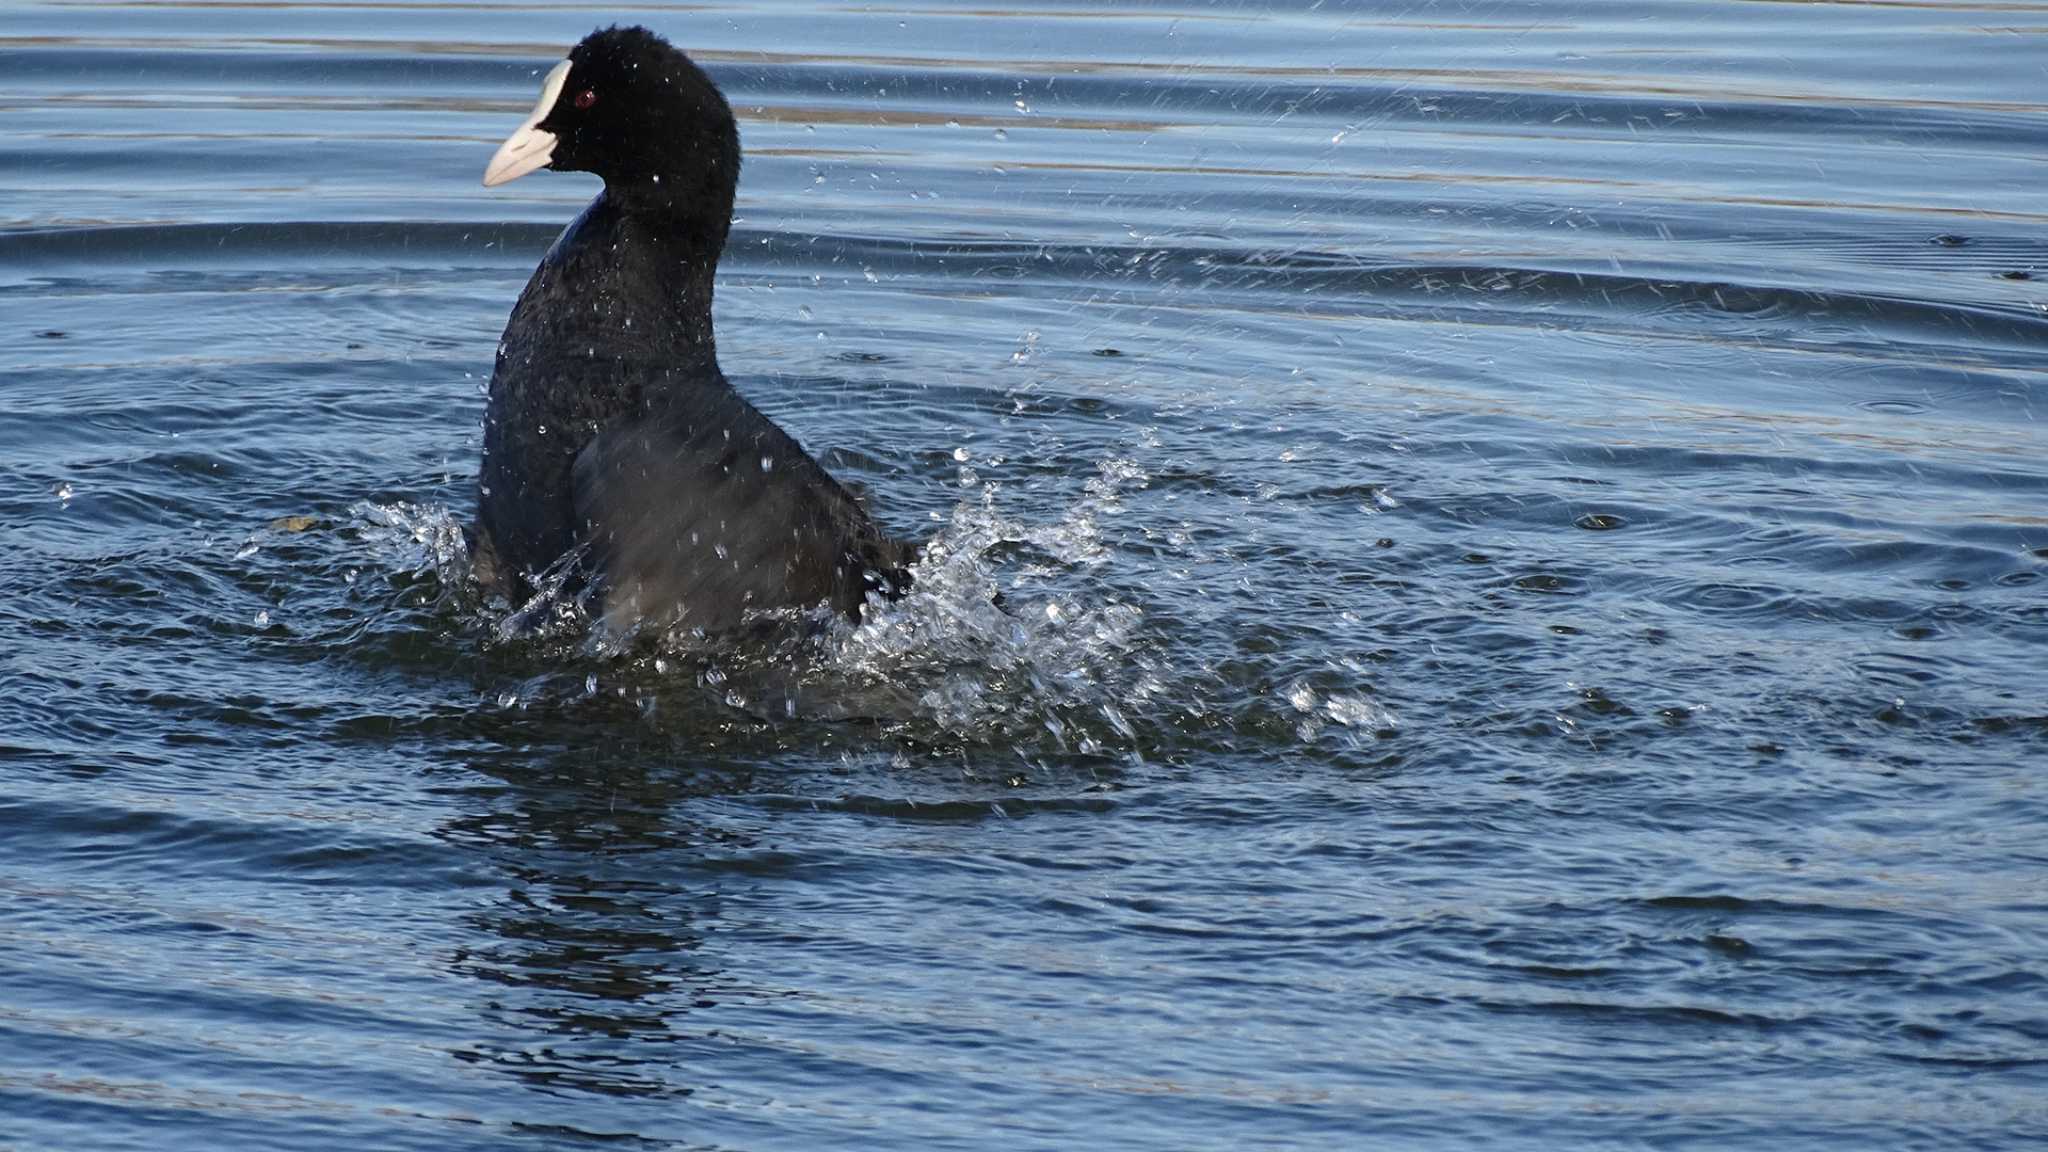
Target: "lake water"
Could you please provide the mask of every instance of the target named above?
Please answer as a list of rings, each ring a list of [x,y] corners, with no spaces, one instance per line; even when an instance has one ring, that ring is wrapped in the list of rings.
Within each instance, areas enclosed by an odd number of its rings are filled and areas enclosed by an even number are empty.
[[[25,2],[0,10],[0,1149],[159,1149],[2020,1148],[2048,1136],[2048,230],[2048,4],[1642,2],[899,5]],[[463,575],[485,383],[499,331],[527,273],[596,181],[544,173],[489,191],[478,177],[568,44],[614,18],[647,23],[695,53],[733,99],[748,154],[717,313],[727,373],[906,534],[935,539],[916,594],[798,652],[601,650],[568,618],[517,635]]]

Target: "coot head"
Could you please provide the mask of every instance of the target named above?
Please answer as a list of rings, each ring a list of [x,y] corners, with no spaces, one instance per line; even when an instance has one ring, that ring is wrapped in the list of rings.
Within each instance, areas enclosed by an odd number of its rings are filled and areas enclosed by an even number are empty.
[[[643,27],[612,27],[591,33],[545,76],[541,97],[527,120],[505,141],[487,167],[482,183],[499,185],[543,167],[558,171],[583,171],[598,175],[621,207],[678,211],[722,222],[729,221],[740,160],[739,132],[729,106],[708,76],[682,52]]]

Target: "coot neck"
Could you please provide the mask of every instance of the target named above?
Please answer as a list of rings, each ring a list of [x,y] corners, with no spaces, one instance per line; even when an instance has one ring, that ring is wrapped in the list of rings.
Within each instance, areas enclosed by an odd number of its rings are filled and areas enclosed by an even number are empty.
[[[653,181],[608,181],[605,190],[591,203],[576,231],[578,243],[608,264],[605,289],[611,306],[606,319],[612,345],[633,345],[664,360],[676,379],[718,374],[712,312],[717,262],[725,244],[731,207],[707,211],[703,205],[693,205]]]

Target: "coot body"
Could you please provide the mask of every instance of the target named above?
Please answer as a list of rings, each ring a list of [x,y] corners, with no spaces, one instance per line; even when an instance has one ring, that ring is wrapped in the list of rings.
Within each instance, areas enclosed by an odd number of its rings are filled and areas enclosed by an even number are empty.
[[[539,576],[561,565],[601,601],[602,616],[614,627],[650,622],[716,631],[731,628],[750,610],[826,603],[856,619],[868,592],[901,593],[915,549],[880,532],[862,505],[789,436],[734,390],[718,367],[711,313],[715,265],[727,238],[739,165],[738,129],[728,106],[708,77],[681,52],[643,28],[609,28],[587,37],[549,74],[539,105],[493,158],[484,183],[499,184],[541,167],[596,173],[606,186],[546,254],[516,303],[499,348],[487,406],[476,532],[480,574],[516,601],[539,589]]]

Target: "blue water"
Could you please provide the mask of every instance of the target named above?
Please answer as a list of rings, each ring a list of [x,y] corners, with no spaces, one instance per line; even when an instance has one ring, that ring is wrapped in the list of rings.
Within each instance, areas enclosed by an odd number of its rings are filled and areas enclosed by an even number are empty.
[[[0,11],[0,1149],[126,1149],[2027,1148],[2048,1133],[2048,434],[2048,213],[2048,5],[1737,2],[949,5],[24,3]],[[795,652],[606,647],[555,604],[516,620],[469,584],[460,531],[473,504],[483,385],[510,302],[594,180],[545,173],[487,192],[479,174],[567,44],[613,18],[648,23],[699,55],[740,113],[747,158],[719,299],[720,353],[738,385],[867,496],[889,530],[934,540],[915,595]]]

